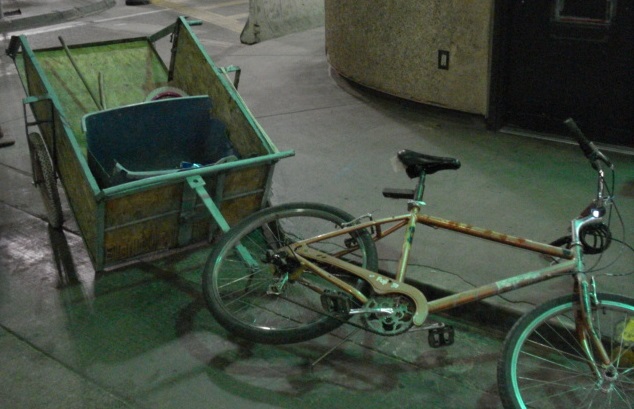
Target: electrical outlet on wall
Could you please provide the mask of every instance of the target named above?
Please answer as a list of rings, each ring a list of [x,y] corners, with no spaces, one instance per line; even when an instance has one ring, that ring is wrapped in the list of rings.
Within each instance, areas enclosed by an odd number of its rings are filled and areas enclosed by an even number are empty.
[[[450,55],[449,51],[445,50],[438,50],[438,67],[439,69],[448,70],[449,68]]]

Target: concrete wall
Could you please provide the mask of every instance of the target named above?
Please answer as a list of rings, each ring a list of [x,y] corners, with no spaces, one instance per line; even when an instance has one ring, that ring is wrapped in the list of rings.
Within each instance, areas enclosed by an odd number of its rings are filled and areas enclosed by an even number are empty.
[[[491,38],[493,10],[493,0],[325,0],[326,47],[330,64],[343,76],[366,86],[407,99],[457,110],[486,115],[488,104]],[[448,69],[439,69],[439,49],[448,52]]]
[[[324,0],[250,0],[249,5],[249,15],[247,23],[241,34],[241,41],[246,44],[252,44],[269,39],[279,37],[287,34],[321,26],[324,24]]]

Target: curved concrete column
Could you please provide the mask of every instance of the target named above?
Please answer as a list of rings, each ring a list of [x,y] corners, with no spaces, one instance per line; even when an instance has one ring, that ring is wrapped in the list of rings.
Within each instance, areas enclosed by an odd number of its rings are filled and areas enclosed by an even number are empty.
[[[387,1],[365,0],[325,0],[325,15],[326,45],[329,61],[333,68],[346,78],[376,90],[411,100],[462,111],[486,115],[488,106],[493,0],[466,1],[462,0],[393,0]]]
[[[241,34],[241,42],[248,44],[252,44],[269,39],[278,37],[295,32],[297,32],[324,25],[324,0],[249,0],[249,15],[248,20]]]

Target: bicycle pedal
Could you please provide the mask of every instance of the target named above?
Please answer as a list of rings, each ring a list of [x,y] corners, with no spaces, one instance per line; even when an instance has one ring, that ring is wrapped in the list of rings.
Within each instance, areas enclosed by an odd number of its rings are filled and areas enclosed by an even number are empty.
[[[320,299],[323,309],[332,314],[341,315],[349,315],[351,308],[350,298],[344,294],[329,290],[325,290],[321,295]]]
[[[428,340],[430,347],[434,348],[438,348],[452,345],[454,342],[454,331],[453,327],[447,325],[440,328],[433,328],[429,330]]]

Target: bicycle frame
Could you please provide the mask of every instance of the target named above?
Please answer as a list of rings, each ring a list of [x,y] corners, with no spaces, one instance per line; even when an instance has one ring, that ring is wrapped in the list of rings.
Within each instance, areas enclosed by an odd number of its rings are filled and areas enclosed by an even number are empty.
[[[500,389],[505,407],[524,407],[524,389],[537,390],[543,384],[532,375],[543,367],[542,362],[550,362],[558,371],[569,368],[557,398],[569,390],[586,392],[567,382],[577,378],[579,364],[584,364],[596,375],[587,390],[610,393],[622,400],[630,394],[618,376],[632,371],[630,366],[622,367],[620,359],[630,352],[631,338],[626,338],[625,330],[630,331],[634,301],[626,297],[598,293],[584,263],[585,254],[599,254],[609,247],[611,236],[606,208],[612,204],[612,189],[606,183],[601,163],[613,169],[612,163],[588,141],[579,136],[579,144],[599,176],[597,194],[591,204],[576,218],[571,221],[571,234],[548,244],[425,214],[423,196],[426,174],[460,168],[457,159],[431,156],[407,150],[400,151],[397,156],[411,179],[418,177],[416,190],[390,189],[383,192],[385,197],[410,200],[407,214],[373,220],[369,215],[355,219],[344,211],[318,203],[294,203],[272,208],[254,216],[237,227],[210,257],[211,268],[205,271],[205,295],[212,311],[222,324],[239,335],[268,343],[280,343],[305,341],[327,333],[345,323],[381,335],[396,335],[407,331],[412,325],[429,332],[430,346],[435,347],[453,344],[453,330],[440,323],[426,323],[427,314],[440,312],[563,276],[570,276],[573,286],[569,296],[556,298],[538,307],[518,321],[507,338],[499,367]],[[512,276],[451,295],[428,301],[421,290],[406,279],[415,233],[419,224],[554,258],[549,266]],[[401,253],[393,273],[377,273],[377,254],[372,242],[381,240],[401,230],[403,234]],[[568,368],[557,359],[541,359],[554,353],[575,364]],[[307,237],[314,228],[323,229],[327,232]],[[290,313],[286,305],[304,307]],[[535,361],[535,365],[523,365],[524,360]],[[254,317],[263,314],[262,325]],[[361,320],[352,320],[358,314]],[[278,307],[278,299],[284,302]]]
[[[574,285],[573,292],[579,297],[580,307],[577,316],[577,329],[581,344],[593,371],[599,373],[592,351],[594,345],[603,365],[609,365],[610,359],[593,327],[591,316],[593,290],[589,289],[588,281],[584,271],[582,246],[579,240],[581,227],[602,222],[602,215],[591,214],[572,220],[572,249],[566,249],[542,243],[424,214],[419,214],[423,202],[411,201],[409,214],[361,223],[293,243],[287,250],[291,254],[306,268],[337,286],[365,304],[368,300],[359,290],[336,277],[314,263],[327,264],[347,271],[363,279],[371,285],[377,294],[398,293],[408,296],[415,302],[416,310],[413,319],[414,325],[421,326],[429,313],[435,313],[566,275],[574,276]],[[415,287],[405,283],[406,272],[415,231],[417,223],[491,241],[504,245],[522,249],[539,254],[555,257],[565,260],[545,268],[528,272],[428,302],[423,293]],[[341,259],[342,255],[355,251],[359,247],[353,246],[333,256],[311,248],[310,244],[335,237],[352,234],[356,231],[374,229],[374,241],[380,240],[404,228],[406,230],[397,270],[394,278],[370,271]],[[391,225],[386,230],[382,228],[387,225]]]
[[[577,273],[580,261],[573,251],[501,233],[427,215],[418,215],[419,209],[415,205],[409,214],[362,223],[294,243],[289,250],[303,265],[322,277],[340,287],[363,303],[367,302],[366,298],[350,285],[338,279],[312,262],[311,260],[335,266],[360,277],[372,285],[375,291],[380,294],[391,292],[402,293],[417,301],[417,309],[422,307],[425,311],[420,311],[414,318],[415,325],[421,325],[428,312],[434,313],[486,298],[564,275]],[[541,254],[566,259],[566,261],[538,270],[532,271],[432,301],[427,302],[418,289],[405,283],[406,270],[416,223],[476,237]],[[374,238],[376,242],[407,226],[405,237],[395,279],[378,273],[367,270],[338,258],[341,254],[331,256],[308,247],[307,245],[338,236],[352,234],[356,231],[374,228],[376,232]],[[387,230],[383,231],[382,226],[392,224]],[[343,252],[353,252],[354,247]]]

